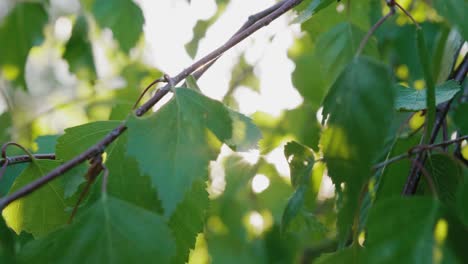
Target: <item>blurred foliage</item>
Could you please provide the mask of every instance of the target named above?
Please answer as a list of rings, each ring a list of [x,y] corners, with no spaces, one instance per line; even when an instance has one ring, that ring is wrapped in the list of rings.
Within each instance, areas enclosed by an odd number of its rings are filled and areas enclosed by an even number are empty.
[[[163,75],[161,70],[147,64],[144,28],[145,17],[137,0],[69,0],[58,9],[58,1],[10,1],[1,2],[0,24],[0,142],[16,141],[33,153],[56,153],[56,160],[38,160],[9,166],[0,180],[0,198],[10,194],[85,151],[124,121],[128,130],[104,150],[103,156],[109,175],[106,194],[101,192],[101,175],[82,202],[72,223],[66,223],[84,187],[89,164],[82,164],[29,195],[14,202],[4,209],[0,221],[0,263],[127,263],[137,261],[145,263],[468,263],[466,245],[468,234],[468,170],[464,161],[452,155],[456,147],[433,150],[427,158],[416,197],[400,197],[412,164],[411,158],[385,164],[390,158],[407,153],[422,142],[426,117],[426,83],[417,50],[416,27],[404,13],[398,11],[371,36],[360,56],[355,56],[362,40],[374,23],[389,11],[384,0],[304,0],[287,19],[300,25],[301,33],[291,33],[295,38],[287,54],[295,66],[290,79],[303,100],[301,105],[275,116],[260,111],[247,116],[239,112],[240,98],[235,93],[243,87],[261,95],[258,61],[252,61],[243,49],[234,58],[226,91],[220,102],[204,95],[193,77],[187,78],[187,87],[174,89],[172,98],[155,112],[139,118],[132,114],[135,102],[147,85]],[[459,53],[467,38],[466,0],[400,0],[401,4],[422,27],[431,77],[436,85],[436,103],[452,102],[446,125],[446,136],[436,138],[440,141],[452,135],[466,136],[468,129],[467,81],[461,84],[448,80],[463,58]],[[230,0],[215,0],[216,8],[211,17],[194,22],[193,35],[185,46],[188,56],[197,57],[199,44],[232,4]],[[8,147],[7,156],[25,155],[20,149]],[[289,169],[289,175],[284,175],[281,163]],[[462,154],[468,150],[465,142],[461,143]],[[151,96],[150,92],[141,98],[143,103]],[[192,1],[181,1],[190,8]]]

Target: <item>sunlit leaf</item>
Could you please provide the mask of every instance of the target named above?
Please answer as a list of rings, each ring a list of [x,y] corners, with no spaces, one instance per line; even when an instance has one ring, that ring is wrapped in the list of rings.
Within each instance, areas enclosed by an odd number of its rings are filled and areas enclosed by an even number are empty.
[[[137,160],[142,172],[149,175],[154,186],[157,190],[163,205],[165,216],[171,215],[177,206],[183,199],[195,180],[204,178],[207,173],[208,162],[216,157],[210,148],[207,136],[207,129],[214,133],[221,141],[231,138],[232,128],[232,123],[228,112],[221,103],[208,98],[193,90],[185,88],[177,88],[175,98],[156,113],[144,118],[130,118],[128,122],[128,144],[127,148],[128,154]],[[142,151],[141,146],[145,146],[145,151]]]
[[[307,7],[298,14],[298,17],[295,18],[293,22],[296,23],[302,23],[306,21],[311,18],[314,14],[325,8],[332,3],[336,1],[334,0],[313,0]]]

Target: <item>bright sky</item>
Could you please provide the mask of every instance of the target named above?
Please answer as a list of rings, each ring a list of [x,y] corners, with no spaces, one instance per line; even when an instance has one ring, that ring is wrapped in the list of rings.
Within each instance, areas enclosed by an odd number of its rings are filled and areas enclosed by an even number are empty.
[[[256,93],[246,88],[239,89],[235,95],[238,100],[241,112],[248,114],[258,111],[262,111],[278,116],[282,110],[296,108],[303,100],[291,84],[291,73],[295,66],[287,57],[287,50],[293,41],[293,34],[299,32],[299,27],[295,25],[288,25],[287,17],[282,17],[264,29],[260,30],[247,40],[226,53],[200,80],[199,85],[206,94],[217,99],[221,99],[227,90],[230,79],[230,73],[238,55],[246,50],[246,58],[248,62],[256,65],[255,71],[258,75],[261,85],[261,94]],[[138,0],[145,14],[146,23],[144,29],[147,43],[151,52],[149,62],[171,75],[175,75],[193,62],[185,50],[184,45],[192,39],[192,29],[198,19],[206,19],[212,16],[216,10],[215,0],[192,0],[191,6],[184,0],[161,1],[147,0]],[[221,45],[246,21],[248,16],[260,11],[273,4],[273,0],[260,0],[252,1],[238,0],[232,0],[225,12],[207,33],[206,38],[201,40],[197,58],[200,58]],[[269,41],[273,36],[273,42]]]

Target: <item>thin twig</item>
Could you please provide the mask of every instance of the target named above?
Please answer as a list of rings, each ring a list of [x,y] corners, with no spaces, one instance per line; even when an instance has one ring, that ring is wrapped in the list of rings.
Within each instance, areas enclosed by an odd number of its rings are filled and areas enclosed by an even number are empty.
[[[8,162],[9,167],[11,165],[30,162],[32,161],[30,156],[28,155],[17,155],[19,156],[15,156],[7,157],[7,159],[1,159],[0,161],[0,165],[2,165],[6,162]],[[54,160],[57,158],[56,157],[55,153],[50,153],[46,154],[33,154],[31,155],[35,158],[33,159],[41,159]]]
[[[51,171],[48,174],[25,186],[8,196],[0,199],[0,212],[12,202],[29,194],[78,165],[93,157],[98,153],[102,153],[105,148],[121,135],[127,128],[124,122],[109,133],[100,141],[96,144],[77,156]],[[184,79],[196,70],[205,65],[225,52],[258,30],[264,27],[303,1],[304,0],[284,0],[281,5],[277,4],[267,9],[269,14],[263,17],[257,21],[251,20],[252,25],[247,27],[233,37],[223,45],[203,58],[193,64],[171,79],[175,85]],[[169,85],[167,85],[157,91],[153,97],[136,110],[136,115],[140,116],[147,112],[155,104],[169,92]]]
[[[467,140],[468,140],[468,135],[467,135],[451,140],[445,141],[440,143],[428,145],[419,145],[414,147],[409,151],[406,153],[390,158],[387,160],[383,162],[377,164],[373,166],[372,170],[375,171],[381,168],[393,163],[410,157],[414,155],[414,154],[418,154],[422,152],[430,150],[441,147],[444,148],[450,145]]]
[[[166,80],[163,78],[158,78],[150,83],[143,91],[137,99],[132,109],[134,109],[136,108],[143,97],[152,86],[160,82],[162,82]]]
[[[381,25],[391,16],[395,13],[395,9],[391,7],[390,6],[390,11],[384,16],[379,19],[372,27],[367,33],[363,39],[362,40],[356,53],[356,57],[360,55],[365,47],[370,38]]]

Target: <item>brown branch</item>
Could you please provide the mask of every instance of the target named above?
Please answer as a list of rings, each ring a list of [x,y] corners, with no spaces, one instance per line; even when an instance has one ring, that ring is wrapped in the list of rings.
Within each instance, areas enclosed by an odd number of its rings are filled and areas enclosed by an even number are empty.
[[[152,98],[136,110],[136,115],[140,116],[147,112],[155,104],[168,93],[171,85],[175,85],[184,79],[192,73],[220,56],[226,51],[233,47],[246,38],[258,30],[266,26],[273,21],[302,2],[304,0],[285,0],[255,15],[250,17],[243,29],[238,32],[223,45],[217,49],[193,64],[174,77],[168,80],[169,84],[158,90]],[[100,141],[96,144],[77,156],[61,165],[42,177],[25,186],[8,196],[0,199],[0,212],[12,202],[29,194],[78,165],[94,157],[98,154],[103,152],[105,148],[121,135],[127,128],[124,122],[108,134]],[[256,21],[256,17],[262,17]]]
[[[440,110],[435,125],[433,129],[429,143],[434,143],[443,124],[451,105],[453,98],[447,102],[442,104],[438,107]],[[411,170],[404,187],[402,194],[405,195],[412,195],[416,192],[417,186],[419,182],[421,170],[416,166],[412,166]],[[468,54],[465,54],[463,61],[458,68],[452,75],[449,79],[453,79],[459,83],[463,83],[468,71]],[[425,152],[421,152],[416,158],[421,164],[425,164],[426,158]]]
[[[19,155],[17,156],[8,157],[5,159],[1,159],[0,162],[0,166],[1,166],[6,162],[8,162],[9,167],[11,165],[22,163],[32,162],[31,161],[31,157],[28,155]],[[35,158],[33,159],[42,159],[55,160],[56,158],[55,154],[53,153],[49,153],[45,154],[33,154],[31,155]]]

